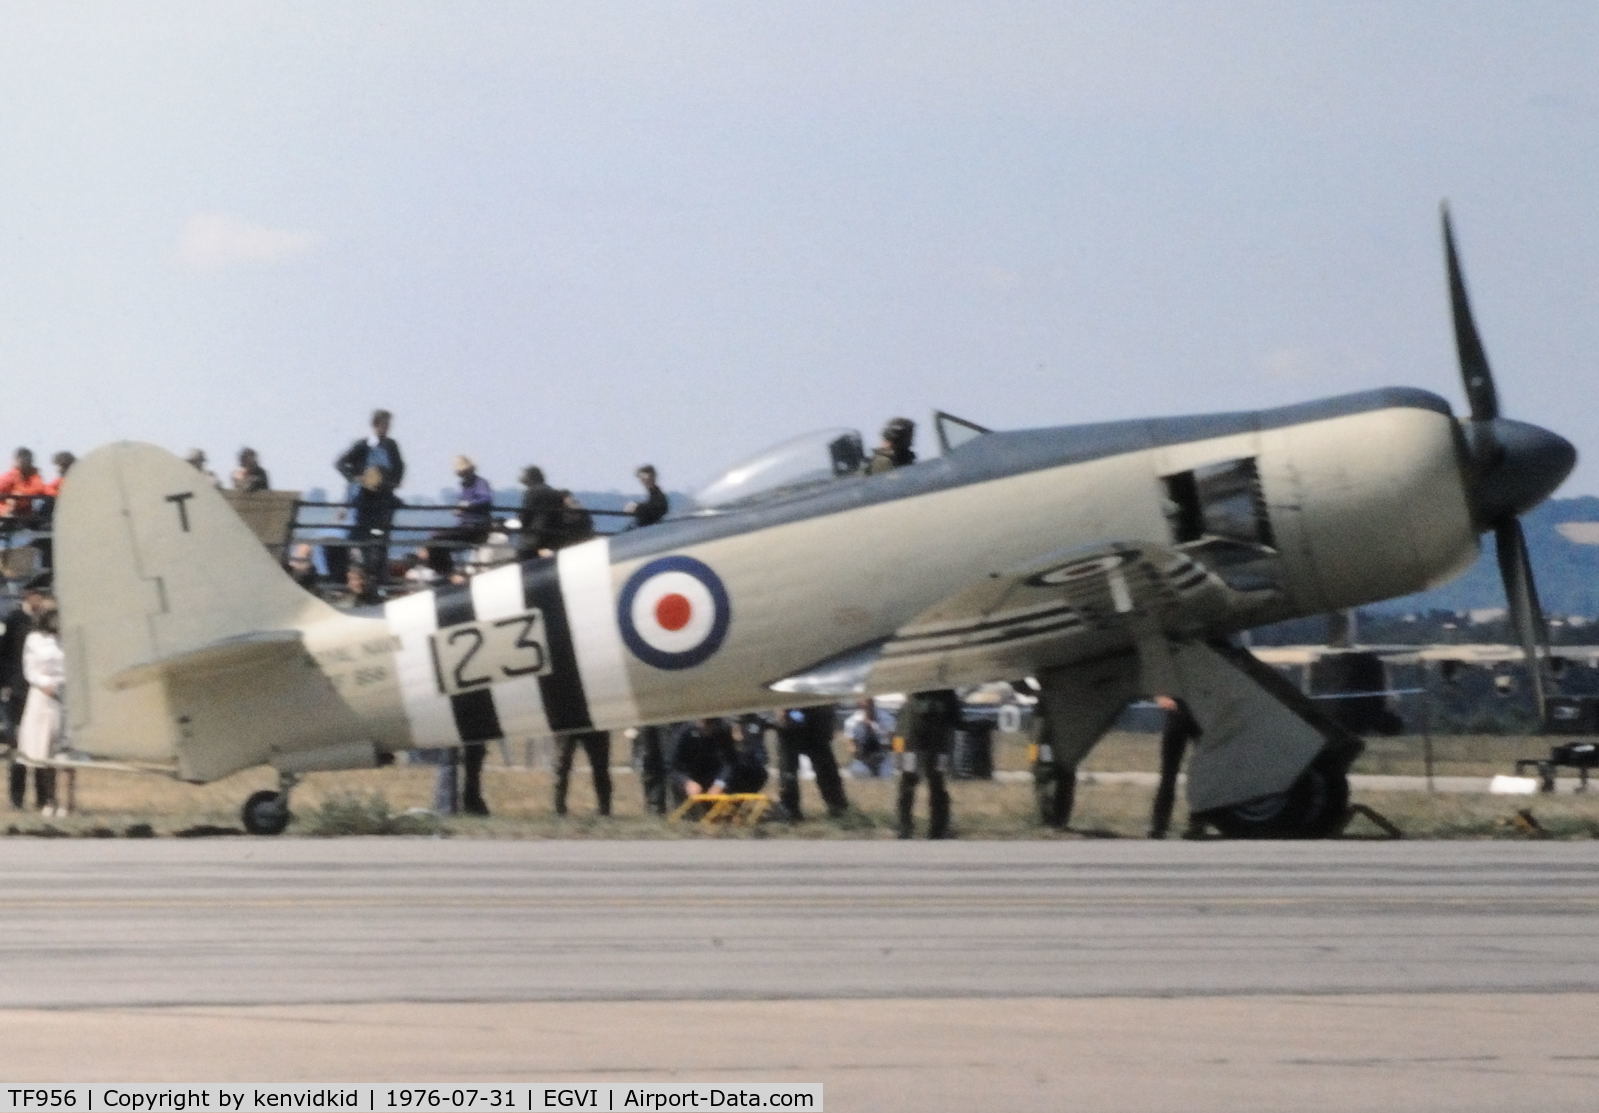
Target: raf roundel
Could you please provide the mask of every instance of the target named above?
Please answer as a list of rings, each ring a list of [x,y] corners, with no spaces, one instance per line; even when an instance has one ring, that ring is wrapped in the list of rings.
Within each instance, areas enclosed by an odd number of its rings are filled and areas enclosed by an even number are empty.
[[[713,655],[723,642],[730,623],[730,606],[725,588],[714,571],[700,560],[680,555],[653,559],[633,572],[624,585],[618,601],[618,622],[625,644],[638,659],[659,669],[685,669],[698,665]]]

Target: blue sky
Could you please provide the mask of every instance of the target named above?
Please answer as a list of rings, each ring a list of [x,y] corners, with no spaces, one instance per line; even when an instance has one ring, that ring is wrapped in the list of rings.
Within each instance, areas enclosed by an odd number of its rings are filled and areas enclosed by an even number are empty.
[[[0,364],[8,374],[0,437],[45,453],[127,438],[207,451],[220,468],[242,443],[256,446],[279,487],[331,484],[331,462],[378,404],[392,408],[417,491],[446,486],[451,456],[465,452],[501,487],[536,462],[561,486],[628,489],[635,464],[653,460],[671,488],[691,489],[738,457],[808,429],[948,410],[999,428],[1249,408],[1396,383],[1433,389],[1462,409],[1444,286],[1436,206],[1450,198],[1476,309],[1507,413],[1563,431],[1584,456],[1563,494],[1599,493],[1599,441],[1592,416],[1599,334],[1599,5],[1555,2],[858,3],[46,3],[0,0]]]

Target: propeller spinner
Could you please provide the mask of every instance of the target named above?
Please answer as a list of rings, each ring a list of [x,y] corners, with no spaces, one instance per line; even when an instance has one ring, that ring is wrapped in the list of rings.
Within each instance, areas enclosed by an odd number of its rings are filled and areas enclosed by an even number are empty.
[[[1546,499],[1570,473],[1576,461],[1576,449],[1565,439],[1541,427],[1502,417],[1496,385],[1472,314],[1446,205],[1442,217],[1454,330],[1463,383],[1471,414],[1462,424],[1468,453],[1468,487],[1477,528],[1493,532],[1511,620],[1524,652],[1539,722],[1543,723],[1546,707],[1543,661],[1548,657],[1548,629],[1538,598],[1519,515]]]

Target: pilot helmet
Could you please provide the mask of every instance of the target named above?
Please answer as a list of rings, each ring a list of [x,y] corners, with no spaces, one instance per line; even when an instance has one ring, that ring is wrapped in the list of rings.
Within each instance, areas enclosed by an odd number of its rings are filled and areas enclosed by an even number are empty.
[[[915,425],[912,420],[902,417],[896,417],[889,420],[882,429],[882,436],[884,440],[894,444],[908,443],[914,434]]]

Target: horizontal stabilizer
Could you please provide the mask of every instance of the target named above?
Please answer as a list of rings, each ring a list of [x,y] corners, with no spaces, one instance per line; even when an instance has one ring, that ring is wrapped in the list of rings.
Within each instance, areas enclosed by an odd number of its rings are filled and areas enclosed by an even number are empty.
[[[153,681],[180,670],[199,672],[257,666],[301,652],[302,634],[295,629],[253,632],[227,638],[193,649],[151,661],[137,663],[110,677],[109,686],[116,690],[124,690]]]
[[[24,763],[42,768],[76,770],[81,769],[91,769],[124,773],[132,773],[171,776],[174,771],[174,766],[149,763],[135,763],[100,759],[69,750],[54,755],[48,761]]]

